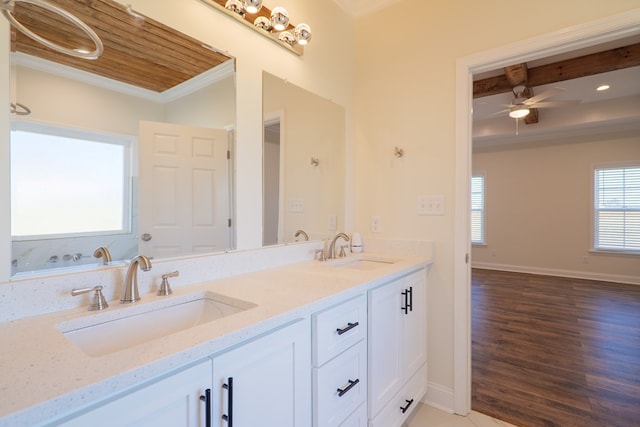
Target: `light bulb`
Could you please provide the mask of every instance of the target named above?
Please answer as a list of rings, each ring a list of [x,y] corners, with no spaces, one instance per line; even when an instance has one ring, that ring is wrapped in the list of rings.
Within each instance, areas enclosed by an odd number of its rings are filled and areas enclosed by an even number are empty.
[[[262,0],[243,0],[244,6],[247,12],[253,14],[257,13],[262,7]]]
[[[255,19],[254,24],[257,27],[261,29],[267,31],[271,31],[272,27],[271,21],[267,18],[263,16],[260,16]]]
[[[512,118],[516,118],[516,119],[525,117],[526,116],[530,113],[530,109],[528,107],[522,106],[517,106],[509,112],[509,116]]]
[[[309,25],[302,23],[296,26],[294,30],[294,35],[298,44],[303,45],[308,44],[311,39],[312,35]]]
[[[244,15],[245,14],[245,10],[244,5],[240,0],[228,0],[225,5],[225,8],[231,11],[240,15]]]
[[[283,31],[278,35],[278,39],[283,42],[291,46],[295,44],[296,40],[295,36],[289,31]]]
[[[275,7],[271,14],[271,21],[274,31],[280,31],[285,30],[289,23],[289,18],[288,13],[286,9],[282,7]]]

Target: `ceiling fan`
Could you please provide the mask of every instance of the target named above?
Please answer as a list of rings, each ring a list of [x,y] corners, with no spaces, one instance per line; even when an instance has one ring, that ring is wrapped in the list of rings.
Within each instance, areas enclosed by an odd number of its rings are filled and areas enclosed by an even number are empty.
[[[564,107],[573,106],[578,104],[582,101],[577,100],[551,101],[541,102],[546,99],[563,92],[567,89],[556,87],[547,90],[540,94],[528,98],[524,95],[528,88],[524,85],[518,85],[512,89],[515,99],[510,105],[504,105],[509,107],[501,111],[498,113],[508,112],[510,118],[518,119],[526,117],[533,108],[543,108]]]

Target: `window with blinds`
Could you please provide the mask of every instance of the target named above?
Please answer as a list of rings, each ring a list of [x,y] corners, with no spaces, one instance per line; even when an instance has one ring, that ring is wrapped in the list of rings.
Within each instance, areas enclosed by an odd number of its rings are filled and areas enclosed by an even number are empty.
[[[598,168],[594,169],[594,249],[621,251],[635,253],[640,253],[640,166],[632,166],[628,167]]]
[[[484,185],[484,175],[474,175],[471,180],[471,206],[472,210],[471,215],[471,239],[474,244],[485,244],[485,222]]]

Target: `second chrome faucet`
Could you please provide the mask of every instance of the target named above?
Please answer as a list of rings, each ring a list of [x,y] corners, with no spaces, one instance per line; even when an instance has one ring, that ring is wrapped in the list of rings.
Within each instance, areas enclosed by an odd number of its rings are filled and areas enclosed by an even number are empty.
[[[120,303],[132,303],[140,300],[137,279],[137,271],[138,267],[144,271],[149,271],[152,267],[151,261],[145,255],[139,255],[133,258],[127,270],[124,283],[123,295]]]

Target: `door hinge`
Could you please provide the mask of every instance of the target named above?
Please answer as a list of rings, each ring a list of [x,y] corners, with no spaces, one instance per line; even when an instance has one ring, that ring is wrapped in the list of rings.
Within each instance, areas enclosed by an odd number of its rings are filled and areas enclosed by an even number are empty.
[[[231,151],[229,150],[227,150],[227,160],[230,160],[231,158]]]
[[[232,227],[232,220],[230,217],[228,220],[228,227]]]
[[[465,256],[465,263],[468,264],[469,262],[469,253],[466,253]]]

